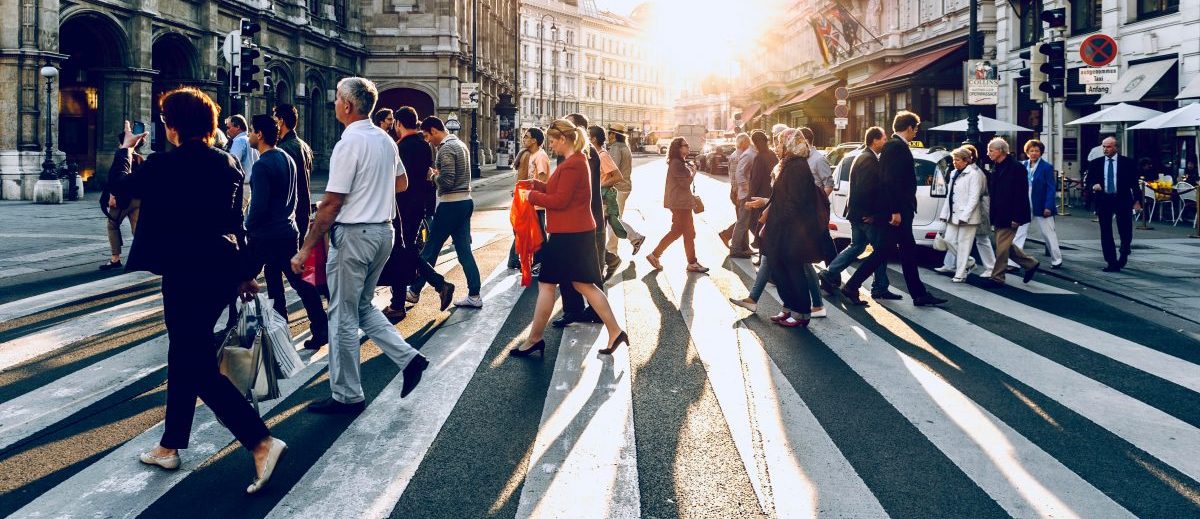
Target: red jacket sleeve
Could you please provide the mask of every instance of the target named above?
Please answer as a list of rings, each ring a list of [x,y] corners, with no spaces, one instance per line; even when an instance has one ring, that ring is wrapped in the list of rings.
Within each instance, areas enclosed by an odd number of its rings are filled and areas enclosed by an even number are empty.
[[[549,209],[560,210],[569,207],[577,194],[582,191],[590,195],[590,186],[587,185],[588,179],[585,175],[571,167],[564,167],[555,173],[552,182],[546,184],[545,192],[531,191],[528,198],[533,204]]]

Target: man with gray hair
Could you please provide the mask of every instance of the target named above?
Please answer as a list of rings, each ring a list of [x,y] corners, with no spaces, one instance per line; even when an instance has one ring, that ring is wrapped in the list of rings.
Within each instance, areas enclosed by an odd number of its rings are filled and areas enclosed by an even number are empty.
[[[747,133],[739,133],[736,137],[737,147],[740,151],[736,165],[730,165],[730,180],[735,193],[736,222],[734,224],[730,246],[731,252],[729,257],[738,258],[749,258],[753,255],[749,245],[748,235],[754,210],[745,206],[750,199],[750,177],[752,170],[752,165],[757,155],[757,151],[751,144],[751,139]]]
[[[750,148],[750,142],[749,138],[742,139],[746,134],[741,132],[735,139],[735,148],[728,158],[727,174],[730,180],[730,201],[735,207],[735,219],[739,212],[740,201],[737,184],[734,178],[739,165],[741,156]],[[722,244],[734,251],[732,241],[737,221],[719,232],[718,235]]]
[[[331,155],[326,193],[319,207],[317,217],[300,250],[292,259],[292,269],[299,274],[310,251],[329,234],[330,248],[327,261],[330,329],[329,375],[332,397],[309,405],[308,411],[325,414],[352,414],[365,410],[365,399],[360,378],[360,346],[357,333],[360,328],[386,355],[403,368],[402,398],[415,388],[429,362],[406,342],[396,329],[372,303],[374,289],[392,250],[394,237],[392,220],[396,213],[395,193],[407,190],[408,180],[396,146],[388,134],[373,124],[370,118],[378,97],[378,91],[370,80],[353,76],[338,82],[334,106],[336,119],[346,126]]]
[[[993,174],[989,177],[990,217],[996,235],[996,261],[990,278],[994,286],[1004,286],[1005,274],[1010,256],[1024,271],[1023,282],[1028,283],[1039,268],[1039,262],[1024,252],[1021,247],[1013,243],[1018,229],[1031,221],[1031,208],[1029,194],[1029,182],[1026,169],[1011,155],[1010,145],[1003,139],[997,136],[987,144],[987,154],[993,165]]]

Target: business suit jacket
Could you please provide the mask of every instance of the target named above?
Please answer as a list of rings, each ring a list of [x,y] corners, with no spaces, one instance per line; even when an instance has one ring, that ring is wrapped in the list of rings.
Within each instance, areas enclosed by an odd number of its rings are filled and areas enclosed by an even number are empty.
[[[990,208],[991,222],[997,229],[1010,226],[1012,222],[1023,224],[1031,222],[1031,214],[1027,170],[1011,155],[995,165],[993,173],[989,178]]]
[[[915,166],[912,154],[907,142],[894,133],[882,150],[879,160],[886,190],[880,200],[882,212],[887,213],[900,213],[902,219],[911,220],[917,210]]]
[[[1132,207],[1133,203],[1139,199],[1138,173],[1135,162],[1130,158],[1117,154],[1116,161],[1117,172],[1116,193],[1112,200],[1118,203],[1120,207]],[[1106,162],[1107,157],[1102,156],[1089,162],[1086,172],[1085,181],[1085,190],[1091,192],[1092,186],[1099,184],[1102,192],[1093,194],[1104,196],[1104,191]]]
[[[847,205],[846,219],[855,224],[861,224],[863,217],[870,216],[882,218],[887,211],[883,198],[886,187],[883,183],[880,163],[873,151],[866,149],[854,161],[851,170],[849,199]]]
[[[1040,218],[1047,208],[1052,216],[1057,214],[1056,205],[1056,181],[1053,166],[1044,160],[1039,160],[1030,182],[1030,199],[1032,215]],[[1028,173],[1029,160],[1025,160],[1022,165]]]
[[[141,199],[140,218],[126,264],[126,271],[148,271],[161,275],[201,273],[208,277],[237,281],[248,279],[256,273],[253,262],[240,253],[245,237],[243,225],[243,174],[236,159],[229,153],[193,140],[171,151],[156,153],[146,158],[138,170],[129,172],[130,149],[119,149],[114,158],[127,174],[116,184],[117,195]]]

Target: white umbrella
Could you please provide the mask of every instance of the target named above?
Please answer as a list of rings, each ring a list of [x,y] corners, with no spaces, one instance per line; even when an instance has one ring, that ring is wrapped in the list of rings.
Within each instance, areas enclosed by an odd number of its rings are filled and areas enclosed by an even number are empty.
[[[978,126],[980,132],[989,133],[1029,132],[1034,130],[984,116],[979,116]],[[967,119],[963,119],[928,129],[932,131],[961,132],[966,132],[968,128],[968,123]]]
[[[1075,125],[1109,123],[1140,122],[1161,115],[1161,112],[1124,103],[1120,103],[1076,120],[1066,123],[1068,125]]]
[[[1200,126],[1200,103],[1194,103],[1171,111],[1160,115],[1128,128],[1131,130],[1160,129]]]

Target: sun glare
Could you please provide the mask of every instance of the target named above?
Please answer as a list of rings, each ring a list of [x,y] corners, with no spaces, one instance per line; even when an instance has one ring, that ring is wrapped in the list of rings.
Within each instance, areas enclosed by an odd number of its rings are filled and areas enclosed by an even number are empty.
[[[758,39],[770,18],[780,14],[778,5],[783,5],[783,0],[745,0],[738,2],[715,0],[658,0],[650,3],[643,26],[643,37],[653,59],[678,82],[694,81],[712,75],[730,77],[737,72],[737,58],[746,52],[762,52]]]

